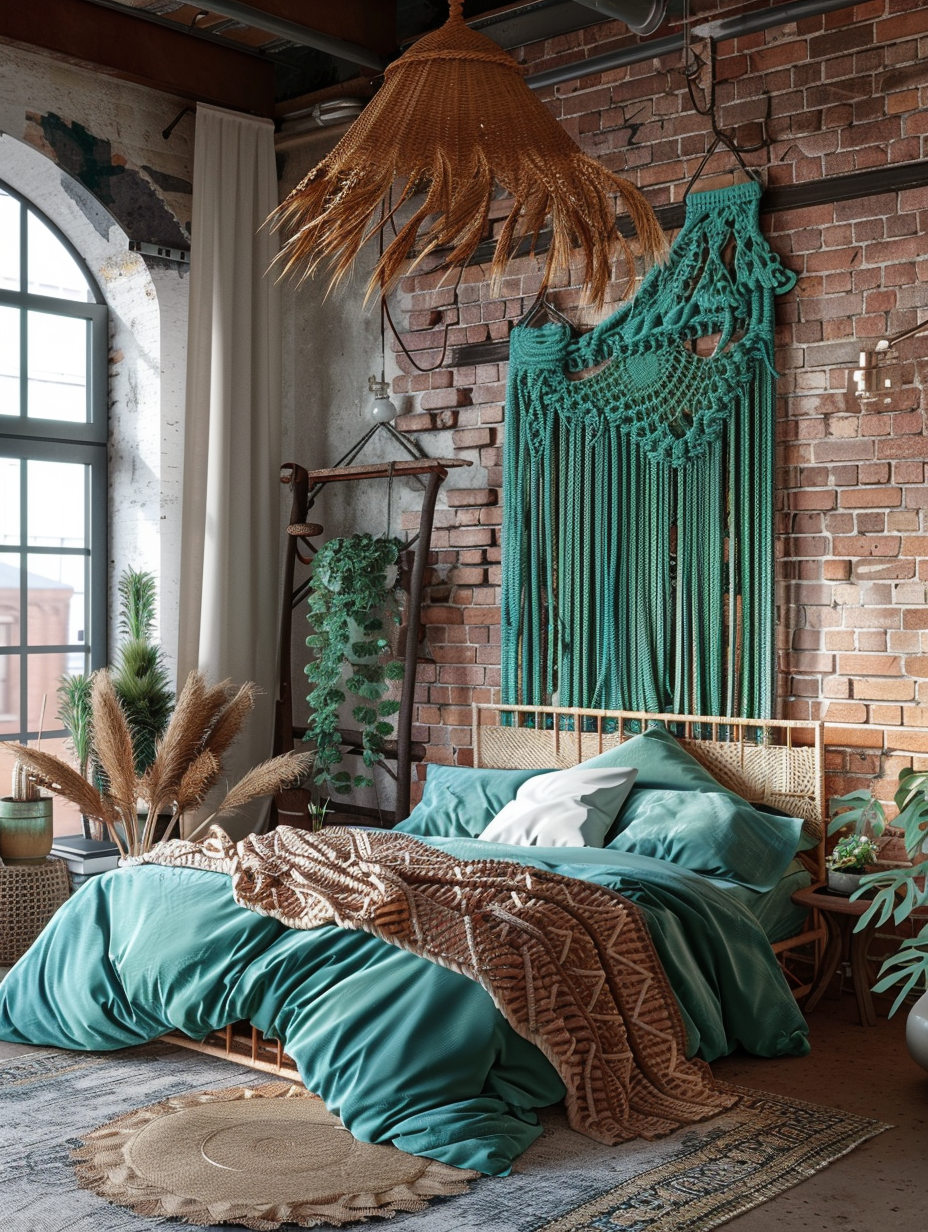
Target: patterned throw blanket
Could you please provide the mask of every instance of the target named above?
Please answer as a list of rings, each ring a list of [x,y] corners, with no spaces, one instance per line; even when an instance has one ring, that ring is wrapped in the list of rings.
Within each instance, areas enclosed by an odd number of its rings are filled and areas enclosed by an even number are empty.
[[[638,908],[617,893],[595,884],[502,860],[463,861],[405,834],[335,827],[312,833],[285,827],[235,843],[217,826],[200,842],[171,841],[132,861],[228,873],[237,904],[300,930],[328,923],[366,932],[478,981],[516,1031],[538,1047],[554,1066],[567,1088],[566,1106],[572,1128],[609,1145],[637,1137],[655,1138],[717,1114],[738,1099],[717,1089],[706,1063],[685,1058],[685,1032],[677,1005]]]

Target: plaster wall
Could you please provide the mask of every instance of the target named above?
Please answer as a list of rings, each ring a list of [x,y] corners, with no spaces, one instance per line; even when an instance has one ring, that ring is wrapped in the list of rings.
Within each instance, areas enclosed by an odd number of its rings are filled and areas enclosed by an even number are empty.
[[[181,470],[183,435],[188,278],[185,266],[129,251],[129,239],[175,247],[188,247],[193,122],[180,124],[169,143],[160,134],[182,104],[168,95],[8,47],[0,49],[0,177],[38,206],[74,244],[88,262],[110,309],[109,410],[110,611],[116,610],[116,582],[126,565],[151,569],[159,578],[160,637],[172,667],[177,639]]]

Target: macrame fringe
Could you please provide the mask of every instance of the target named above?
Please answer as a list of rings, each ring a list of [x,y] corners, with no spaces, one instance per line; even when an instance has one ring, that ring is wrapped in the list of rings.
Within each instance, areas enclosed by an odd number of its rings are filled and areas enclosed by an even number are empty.
[[[560,323],[512,331],[505,445],[502,610],[503,702],[521,703],[769,718],[774,704],[773,508],[775,397],[773,298],[796,282],[769,249],[758,228],[759,187],[754,183],[688,197],[686,222],[664,266],[653,268],[633,301],[579,340]]]

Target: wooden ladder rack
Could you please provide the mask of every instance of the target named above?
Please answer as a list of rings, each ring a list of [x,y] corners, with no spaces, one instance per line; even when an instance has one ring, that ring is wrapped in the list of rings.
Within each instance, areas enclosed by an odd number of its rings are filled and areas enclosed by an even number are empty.
[[[467,459],[412,458],[393,462],[348,465],[310,471],[295,463],[285,463],[281,469],[281,482],[290,485],[292,496],[285,560],[280,629],[280,690],[275,727],[275,752],[285,752],[295,739],[302,739],[306,729],[294,725],[293,716],[291,635],[293,610],[302,602],[308,591],[308,582],[296,584],[296,563],[309,564],[316,550],[311,541],[323,533],[323,528],[306,520],[317,496],[327,484],[413,477],[426,478],[418,533],[407,546],[407,550],[415,547],[407,590],[405,664],[395,741],[387,742],[385,752],[396,764],[395,778],[396,788],[395,822],[404,819],[409,813],[412,761],[424,758],[424,746],[412,744],[411,735],[416,683],[424,574],[428,561],[438,491],[451,469],[472,465]],[[297,791],[278,797],[278,814],[291,819]],[[359,750],[360,733],[342,731],[342,746],[351,752]],[[300,551],[303,544],[310,554]]]

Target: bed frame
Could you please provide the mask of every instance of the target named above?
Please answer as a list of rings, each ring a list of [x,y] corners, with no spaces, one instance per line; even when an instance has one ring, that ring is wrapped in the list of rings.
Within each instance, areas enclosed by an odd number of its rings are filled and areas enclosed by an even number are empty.
[[[765,720],[566,708],[474,704],[472,738],[475,766],[483,769],[566,768],[624,742],[654,722],[666,724],[683,746],[725,786],[754,803],[770,804],[793,816],[801,816],[816,845],[802,856],[816,883],[825,881],[824,723],[811,721]],[[251,1024],[238,1022],[197,1042],[175,1031],[164,1038],[170,1042],[299,1082],[297,1068],[278,1042],[266,1040]],[[796,999],[809,993],[827,933],[816,913],[809,928],[772,946]],[[869,734],[857,744],[873,740]]]
[[[723,785],[753,803],[771,805],[794,817],[800,817],[815,846],[800,855],[816,883],[825,881],[824,723],[813,721],[743,719],[630,711],[478,704],[473,705],[474,765],[481,768],[510,769],[564,769],[615,747],[659,722],[676,736],[683,747]],[[772,945],[795,998],[800,999],[809,993],[827,932],[821,920],[813,916],[813,923],[797,934]]]

